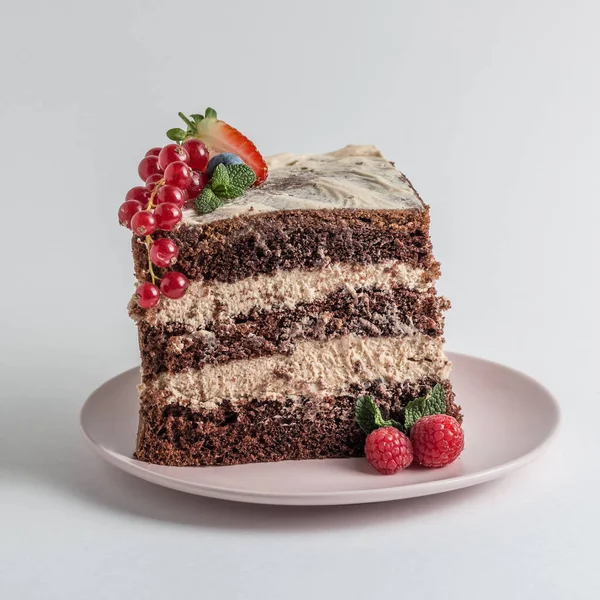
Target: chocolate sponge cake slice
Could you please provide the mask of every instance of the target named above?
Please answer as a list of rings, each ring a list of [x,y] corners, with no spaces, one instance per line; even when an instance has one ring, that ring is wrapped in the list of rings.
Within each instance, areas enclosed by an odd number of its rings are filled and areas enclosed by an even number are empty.
[[[387,418],[402,420],[405,404],[441,383],[445,391],[446,412],[461,421],[449,378],[451,366],[443,351],[444,312],[450,305],[434,288],[441,271],[433,256],[429,234],[429,210],[405,176],[372,146],[350,146],[324,155],[279,155],[268,160],[269,179],[263,184],[203,215],[191,207],[184,212],[182,223],[170,231],[155,231],[151,239],[169,238],[178,248],[176,269],[190,282],[183,298],[162,298],[154,307],[142,309],[132,300],[129,312],[138,325],[141,356],[140,416],[136,458],[163,465],[226,465],[264,461],[362,456],[365,436],[353,419],[357,396],[369,393]],[[133,254],[137,279],[143,281],[160,277],[162,269],[149,272],[148,248],[134,237]]]

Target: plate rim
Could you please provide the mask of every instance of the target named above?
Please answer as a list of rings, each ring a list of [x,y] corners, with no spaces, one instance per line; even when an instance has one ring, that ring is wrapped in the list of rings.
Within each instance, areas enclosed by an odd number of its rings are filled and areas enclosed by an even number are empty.
[[[92,398],[98,390],[115,379],[140,368],[135,366],[108,379],[101,384],[89,395],[79,411],[79,428],[84,438],[98,456],[121,470],[148,482],[187,493],[217,499],[255,504],[308,506],[313,505],[338,505],[361,504],[405,499],[436,494],[468,487],[487,482],[526,466],[535,460],[545,451],[555,438],[560,428],[562,417],[561,408],[556,398],[547,387],[531,376],[505,364],[464,353],[448,351],[449,360],[454,360],[459,357],[467,360],[481,362],[500,368],[528,381],[536,386],[545,394],[554,413],[552,426],[544,439],[529,451],[509,461],[469,474],[430,481],[379,488],[306,492],[272,492],[245,490],[187,481],[152,470],[145,466],[149,464],[110,450],[94,439],[87,432],[84,423],[86,410]],[[347,460],[341,458],[320,460]],[[203,467],[179,467],[185,469]]]

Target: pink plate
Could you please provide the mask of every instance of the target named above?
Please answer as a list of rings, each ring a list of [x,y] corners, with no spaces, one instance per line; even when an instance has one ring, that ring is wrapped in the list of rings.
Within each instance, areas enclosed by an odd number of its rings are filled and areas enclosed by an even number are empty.
[[[80,421],[85,438],[102,458],[126,472],[156,484],[202,496],[245,502],[284,505],[330,505],[366,503],[401,499],[448,491],[488,481],[523,466],[539,456],[555,433],[559,422],[559,409],[555,400],[544,387],[526,375],[502,365],[460,354],[449,354],[454,364],[452,378],[458,401],[464,409],[466,449],[458,461],[444,469],[426,469],[414,466],[393,476],[382,476],[373,471],[364,459],[342,459],[299,461],[220,467],[166,467],[143,463],[132,458],[137,430],[137,405],[136,387],[139,377],[138,369],[129,370],[108,381],[93,393],[82,408]]]

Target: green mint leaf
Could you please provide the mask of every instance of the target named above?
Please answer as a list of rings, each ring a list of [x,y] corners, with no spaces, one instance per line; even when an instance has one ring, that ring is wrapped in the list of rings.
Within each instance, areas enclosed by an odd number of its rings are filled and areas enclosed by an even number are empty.
[[[355,417],[359,426],[367,435],[377,428],[391,426],[403,431],[401,424],[392,419],[387,420],[383,418],[380,410],[370,395],[365,395],[358,398],[355,408]]]
[[[204,118],[212,118],[217,119],[217,114],[215,110],[209,107],[209,108],[206,109]]]
[[[366,395],[358,398],[355,407],[355,418],[359,426],[367,435],[377,428],[375,424],[376,414],[379,410],[373,400],[372,396]]]
[[[184,140],[186,136],[186,132],[179,128],[173,128],[168,130],[166,134],[168,138],[176,142],[180,142]]]
[[[230,180],[229,173],[225,165],[221,163],[214,169],[210,184],[213,192],[221,198],[228,198],[227,191],[230,185]]]
[[[222,199],[233,199],[242,196],[247,189],[255,182],[256,176],[254,172],[251,168],[244,164],[226,165],[222,163],[216,167],[211,180],[211,187],[214,193]]]
[[[189,116],[193,119],[194,123],[198,123],[202,121],[204,118],[204,116],[200,114],[192,114]]]
[[[417,398],[409,402],[405,408],[404,417],[404,430],[408,433],[417,420],[422,417],[437,414],[446,414],[446,402],[444,389],[440,384],[436,384],[425,397]]]
[[[381,414],[378,409],[376,416],[376,422],[377,428],[382,427],[393,427],[397,429],[402,432],[404,431],[401,423],[398,422],[393,419],[383,419]]]
[[[244,191],[255,183],[256,179],[256,174],[252,168],[245,164],[235,164],[233,165],[228,165],[227,168],[232,185],[242,188]]]
[[[223,205],[224,203],[209,187],[205,187],[195,201],[195,207],[197,212],[201,214],[206,214],[212,212]]]

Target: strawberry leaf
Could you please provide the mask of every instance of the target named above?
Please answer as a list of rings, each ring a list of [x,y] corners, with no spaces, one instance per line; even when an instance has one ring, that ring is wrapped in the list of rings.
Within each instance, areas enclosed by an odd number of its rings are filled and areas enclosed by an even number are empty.
[[[171,128],[173,129],[169,129],[166,133],[167,137],[173,141],[178,142],[180,142],[184,140],[186,136],[186,132],[179,128]]]
[[[188,127],[193,127],[193,123],[190,120],[184,113],[180,112],[178,112],[178,116],[185,122]]]
[[[209,107],[209,108],[206,109],[204,118],[212,118],[217,119],[217,114],[215,110]]]

